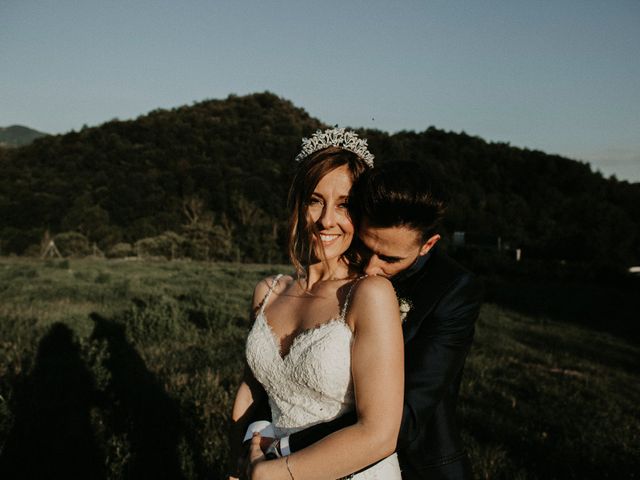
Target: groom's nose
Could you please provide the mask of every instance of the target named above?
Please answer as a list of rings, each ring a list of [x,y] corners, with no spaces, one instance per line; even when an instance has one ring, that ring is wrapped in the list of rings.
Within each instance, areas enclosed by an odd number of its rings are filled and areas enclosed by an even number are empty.
[[[384,275],[384,271],[382,268],[382,262],[376,254],[372,254],[368,259],[368,261],[364,270],[367,275]]]

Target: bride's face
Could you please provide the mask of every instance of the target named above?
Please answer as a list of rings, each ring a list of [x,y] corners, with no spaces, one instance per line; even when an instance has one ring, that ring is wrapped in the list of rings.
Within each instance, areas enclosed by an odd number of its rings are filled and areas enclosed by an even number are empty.
[[[308,202],[308,218],[315,224],[319,234],[319,238],[314,238],[316,258],[323,258],[317,246],[322,245],[326,260],[339,259],[346,251],[350,245],[354,234],[354,228],[348,210],[348,198],[352,183],[352,175],[347,166],[343,165],[327,173],[317,184]]]

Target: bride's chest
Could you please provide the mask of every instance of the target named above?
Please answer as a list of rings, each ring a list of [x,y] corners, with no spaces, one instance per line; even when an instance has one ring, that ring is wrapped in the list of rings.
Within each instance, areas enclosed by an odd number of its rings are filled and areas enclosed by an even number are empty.
[[[333,296],[301,296],[303,295],[275,298],[262,313],[268,318],[268,323],[273,331],[281,337],[297,331],[298,332],[313,329],[325,323],[329,320],[340,316],[341,310],[339,301],[334,292]]]
[[[353,336],[348,326],[339,318],[301,332],[294,337],[286,355],[282,355],[279,338],[271,329],[264,314],[259,314],[247,339],[246,353],[247,361],[256,378],[268,391],[294,385],[298,385],[317,392],[341,395],[348,389],[351,381],[351,347]]]

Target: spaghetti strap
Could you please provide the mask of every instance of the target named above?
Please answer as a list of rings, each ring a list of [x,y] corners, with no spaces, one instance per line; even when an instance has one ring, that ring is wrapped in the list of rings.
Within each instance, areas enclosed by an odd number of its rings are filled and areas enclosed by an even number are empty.
[[[270,297],[278,282],[283,275],[284,274],[278,274],[273,280],[270,286],[269,285],[269,289],[261,303],[259,311],[260,314],[262,314]]]
[[[362,275],[354,280],[349,289],[346,296],[345,301],[343,305],[342,310],[340,314],[340,319],[345,320],[348,307],[353,289],[356,285],[361,279],[366,277],[366,275]]]

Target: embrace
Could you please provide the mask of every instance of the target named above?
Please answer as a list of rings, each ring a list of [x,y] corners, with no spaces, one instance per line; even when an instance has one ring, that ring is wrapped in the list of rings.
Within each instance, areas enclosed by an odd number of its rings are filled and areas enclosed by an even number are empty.
[[[479,287],[473,276],[443,253],[437,246],[443,205],[432,193],[429,176],[417,164],[392,161],[375,168],[366,141],[343,129],[329,129],[304,140],[297,171],[289,191],[289,255],[296,273],[266,278],[256,286],[253,297],[254,324],[247,338],[245,373],[232,409],[231,470],[229,477],[273,480],[342,479],[470,479],[471,471],[456,421],[456,405],[464,362],[469,351],[480,306]]]

